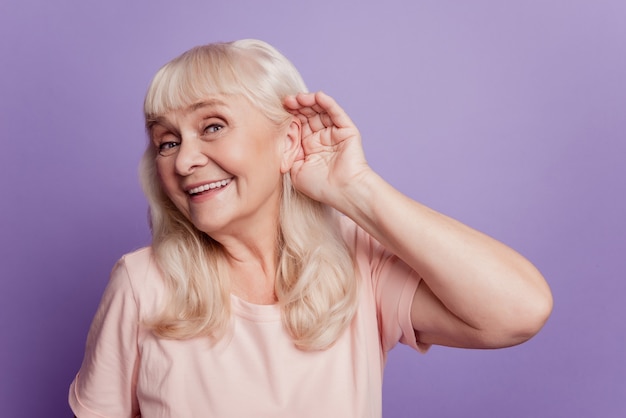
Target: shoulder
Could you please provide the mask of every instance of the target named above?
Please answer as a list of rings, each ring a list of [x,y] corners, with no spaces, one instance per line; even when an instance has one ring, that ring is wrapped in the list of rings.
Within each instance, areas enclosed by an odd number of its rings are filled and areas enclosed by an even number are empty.
[[[161,299],[164,291],[164,282],[156,262],[152,248],[148,246],[123,255],[117,262],[113,268],[108,287],[110,292],[121,293],[131,296],[138,308],[142,316],[151,315]]]
[[[147,246],[128,253],[121,257],[116,264],[116,268],[123,268],[127,270],[129,274],[133,276],[134,280],[138,277],[143,276],[154,264],[156,268],[152,247]]]
[[[350,252],[358,264],[366,264],[373,268],[388,259],[395,256],[386,250],[386,248],[351,219],[349,217],[340,214],[337,219],[339,231]]]
[[[338,220],[341,233],[347,245],[354,256],[358,274],[361,280],[370,285],[362,287],[369,290],[369,297],[363,299],[376,313],[380,335],[381,347],[386,353],[400,341],[424,352],[426,347],[416,347],[414,333],[410,319],[410,312],[413,296],[421,279],[418,274],[399,258],[388,250],[352,220],[346,216],[341,216]]]
[[[344,241],[352,253],[360,252],[371,247],[371,236],[360,227],[351,219],[349,217],[339,213],[336,218],[337,227]]]

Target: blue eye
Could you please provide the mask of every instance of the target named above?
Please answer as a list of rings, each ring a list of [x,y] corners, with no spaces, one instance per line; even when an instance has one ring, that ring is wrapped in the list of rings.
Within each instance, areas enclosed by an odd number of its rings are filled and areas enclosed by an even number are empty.
[[[204,133],[210,134],[211,133],[215,133],[219,131],[223,128],[223,126],[219,124],[211,124],[204,128]]]
[[[168,156],[173,155],[180,144],[181,143],[175,142],[170,141],[168,142],[164,142],[158,145],[158,151],[161,156]]]

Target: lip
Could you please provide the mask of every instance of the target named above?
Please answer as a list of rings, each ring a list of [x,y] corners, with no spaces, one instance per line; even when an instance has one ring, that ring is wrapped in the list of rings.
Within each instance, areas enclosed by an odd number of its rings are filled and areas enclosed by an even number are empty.
[[[209,192],[216,192],[221,190],[228,186],[232,181],[235,178],[233,177],[223,179],[192,184],[184,187],[184,191],[192,198],[205,195]]]

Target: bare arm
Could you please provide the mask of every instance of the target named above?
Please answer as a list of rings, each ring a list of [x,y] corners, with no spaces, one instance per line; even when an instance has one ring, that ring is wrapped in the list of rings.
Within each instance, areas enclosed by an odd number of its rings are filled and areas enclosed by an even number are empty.
[[[413,326],[421,342],[425,343],[474,348],[493,348],[513,345],[523,342],[538,332],[549,315],[552,305],[551,293],[543,277],[529,261],[507,246],[463,224],[430,209],[404,196],[371,171],[345,193],[346,200],[340,209],[419,273],[423,280],[415,295],[411,313]]]
[[[286,99],[286,107],[302,121],[302,155],[292,169],[292,178],[296,187],[313,198],[328,204],[347,215],[390,250],[412,267],[423,279],[415,295],[411,313],[413,326],[420,341],[424,343],[473,348],[494,348],[519,344],[538,332],[551,312],[552,300],[550,291],[543,277],[529,261],[507,246],[465,225],[424,206],[400,193],[369,168],[363,155],[358,131],[344,111],[329,97],[321,93],[300,95]]]

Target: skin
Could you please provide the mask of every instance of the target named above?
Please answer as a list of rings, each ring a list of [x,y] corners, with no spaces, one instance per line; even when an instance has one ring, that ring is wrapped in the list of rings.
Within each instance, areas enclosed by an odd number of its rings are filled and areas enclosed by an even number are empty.
[[[386,182],[369,167],[364,156],[359,132],[348,116],[331,97],[319,92],[285,98],[285,106],[302,124],[301,150],[291,170],[294,186],[304,193],[341,211],[413,268],[423,279],[414,296],[411,317],[418,340],[424,343],[469,348],[497,348],[515,345],[525,341],[537,333],[546,321],[552,309],[552,294],[543,277],[529,261],[507,246],[403,195]]]
[[[323,92],[301,94],[285,98],[284,105],[293,117],[286,125],[278,127],[242,97],[220,96],[209,98],[206,102],[166,114],[151,128],[151,136],[156,146],[168,151],[169,156],[157,156],[157,169],[164,190],[180,210],[200,229],[222,244],[226,252],[235,295],[254,303],[275,303],[274,284],[277,258],[276,241],[282,174],[290,170],[293,184],[299,191],[344,213],[418,272],[423,279],[414,296],[411,317],[418,340],[424,343],[473,348],[496,348],[519,344],[537,333],[547,319],[552,309],[551,293],[543,277],[529,261],[505,245],[401,194],[374,172],[366,162],[358,130],[340,106]],[[195,197],[186,192],[189,188],[231,178],[229,185]]]
[[[156,166],[162,188],[181,212],[198,228],[223,245],[229,264],[234,293],[239,297],[258,304],[275,303],[274,285],[277,256],[275,246],[277,232],[282,174],[289,170],[298,151],[300,124],[295,118],[287,126],[278,127],[243,97],[220,95],[186,108],[165,113],[151,128],[151,139],[162,155],[156,156]],[[231,181],[224,187],[217,188],[196,196],[191,196],[188,191],[198,186],[214,183],[222,180]]]

